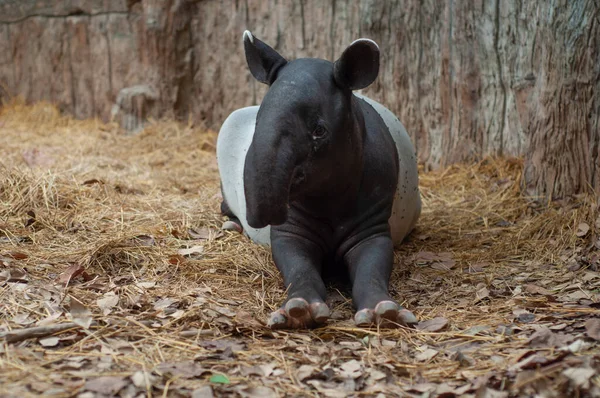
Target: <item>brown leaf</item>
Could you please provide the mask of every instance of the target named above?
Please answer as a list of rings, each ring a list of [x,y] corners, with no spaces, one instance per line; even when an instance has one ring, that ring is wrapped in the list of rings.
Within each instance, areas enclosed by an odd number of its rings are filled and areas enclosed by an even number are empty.
[[[590,229],[590,226],[586,223],[583,222],[579,224],[578,227],[576,234],[577,237],[585,237],[588,233]]]
[[[184,262],[185,260],[185,259],[182,255],[176,254],[178,255],[171,255],[168,260],[171,265],[178,265]]]
[[[113,307],[117,305],[119,301],[119,296],[112,292],[107,292],[102,298],[98,299],[96,303],[100,308],[105,316],[111,313]]]
[[[238,388],[239,394],[244,398],[246,397],[251,398],[275,398],[279,396],[271,389],[267,387],[263,386],[251,386],[244,388]]]
[[[211,371],[202,367],[199,363],[192,361],[185,361],[181,362],[160,363],[155,369],[161,374],[167,374],[172,377],[191,378],[199,377],[207,373],[211,373]]]
[[[94,392],[105,395],[113,396],[117,394],[122,388],[130,383],[123,377],[113,376],[103,376],[86,382],[84,388],[85,390]]]
[[[150,235],[138,235],[133,238],[132,241],[134,245],[148,247],[154,246],[156,242],[155,241],[154,237]]]
[[[191,395],[191,398],[213,398],[214,396],[212,389],[212,387],[207,385],[194,390]]]
[[[97,179],[93,178],[95,179],[90,179],[83,182],[82,184],[86,186],[97,184],[104,184],[104,181]]]
[[[529,338],[528,342],[531,347],[538,347],[542,348],[553,347],[561,347],[573,340],[574,337],[562,334],[555,333],[546,327],[543,327],[537,331]]]
[[[145,389],[148,383],[151,387],[152,386],[156,380],[156,376],[152,375],[147,372],[141,371],[136,371],[131,377],[131,379],[134,385],[139,388],[143,388]]]
[[[509,394],[508,392],[495,390],[490,388],[485,385],[482,385],[477,391],[476,395],[474,395],[478,398],[506,398],[510,395]]]
[[[200,245],[195,245],[190,248],[182,249],[178,250],[178,254],[182,256],[189,256],[191,257],[195,255],[199,255],[203,253],[204,249],[204,247]]]
[[[24,253],[15,251],[13,251],[6,254],[5,255],[5,256],[16,260],[20,260],[27,259],[28,257],[28,255]]]
[[[415,257],[415,262],[420,263],[427,263],[432,262],[438,259],[438,257],[435,253],[426,251],[424,252],[419,252]]]
[[[212,237],[215,239],[222,236],[223,232],[219,230],[212,229],[204,227],[199,227],[197,228],[190,228],[188,231],[190,238],[196,240],[207,240]]]
[[[299,381],[303,381],[307,379],[311,376],[316,372],[316,367],[311,365],[301,365],[298,369],[296,373],[296,377]]]
[[[342,369],[341,376],[347,378],[355,379],[361,376],[363,372],[362,371],[362,366],[360,362],[354,359],[343,363],[340,367],[341,371]]]
[[[86,329],[89,328],[92,322],[92,318],[91,313],[88,308],[84,306],[81,302],[73,297],[71,297],[70,304],[70,315],[73,322],[77,324]]]
[[[489,297],[489,290],[484,286],[476,292],[476,299],[475,301],[476,303],[483,300],[484,299]]]
[[[537,294],[547,296],[552,296],[553,294],[554,293],[542,287],[532,284],[528,284],[524,286],[526,291],[527,292],[531,294]]]
[[[585,326],[586,330],[586,334],[591,338],[597,341],[600,341],[600,319],[598,318],[591,318],[586,321]]]
[[[456,263],[454,260],[450,259],[448,260],[444,260],[440,262],[436,262],[430,266],[432,267],[430,268],[443,271],[448,271],[452,269],[455,265]]]
[[[440,353],[436,350],[430,348],[426,348],[426,349],[415,356],[415,359],[420,362],[424,362],[430,360],[439,354]]]
[[[82,265],[77,263],[72,265],[64,271],[60,275],[58,280],[60,284],[67,286],[71,280],[82,274],[85,270],[83,266]]]
[[[468,271],[470,273],[477,273],[484,272],[484,268],[490,265],[486,262],[478,262],[480,263],[475,263],[470,265]]]
[[[576,387],[586,389],[590,388],[590,380],[596,373],[595,369],[587,368],[568,368],[561,373],[571,380]]]
[[[430,320],[419,322],[417,326],[417,329],[425,331],[434,332],[440,331],[446,327],[448,323],[447,319],[443,317],[437,317]]]
[[[60,341],[61,340],[57,337],[51,336],[52,337],[48,337],[40,339],[39,342],[42,346],[47,347],[54,347],[58,345]]]

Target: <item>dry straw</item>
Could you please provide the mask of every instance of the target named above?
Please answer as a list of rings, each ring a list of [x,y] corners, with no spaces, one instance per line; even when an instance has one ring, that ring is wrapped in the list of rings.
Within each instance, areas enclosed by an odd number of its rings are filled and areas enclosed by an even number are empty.
[[[391,288],[394,296],[423,320],[439,319],[419,331],[404,329],[357,329],[350,321],[352,313],[347,292],[330,287],[333,318],[327,326],[313,331],[271,333],[262,323],[286,296],[269,252],[236,233],[220,231],[218,175],[214,152],[217,133],[173,122],[151,122],[140,135],[128,136],[116,126],[93,120],[77,121],[62,115],[50,104],[27,106],[17,101],[0,110],[0,333],[13,343],[0,345],[0,383],[7,395],[36,394],[50,390],[64,397],[83,392],[122,395],[140,393],[150,396],[201,394],[282,395],[414,394],[485,393],[487,389],[505,390],[513,395],[547,391],[596,391],[594,375],[577,382],[567,368],[593,369],[598,349],[584,323],[597,313],[597,198],[583,196],[548,205],[521,195],[522,160],[487,158],[479,162],[420,174],[424,210],[416,231],[396,252],[396,265]],[[556,335],[572,336],[554,347],[549,341],[537,347],[529,339],[532,333],[547,328]],[[555,350],[579,340],[584,344],[576,354],[557,355]],[[540,356],[537,366],[518,365],[532,355]]]

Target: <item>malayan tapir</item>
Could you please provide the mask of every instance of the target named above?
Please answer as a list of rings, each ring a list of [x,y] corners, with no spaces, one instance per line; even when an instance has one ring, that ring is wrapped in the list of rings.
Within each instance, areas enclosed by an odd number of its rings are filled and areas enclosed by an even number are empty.
[[[223,200],[220,210],[255,242],[271,246],[274,261],[282,276],[289,295],[286,302],[270,316],[269,325],[273,328],[298,328],[319,326],[328,320],[331,311],[325,303],[326,289],[322,275],[328,271],[343,272],[351,284],[353,303],[357,311],[354,317],[355,324],[363,326],[383,322],[389,324],[412,324],[417,321],[413,314],[396,303],[389,295],[388,286],[393,264],[393,247],[404,239],[414,227],[421,212],[417,165],[414,148],[404,127],[393,113],[375,101],[352,92],[369,86],[379,76],[380,52],[376,43],[368,39],[359,39],[350,44],[335,62],[320,59],[304,58],[288,61],[272,48],[247,31],[242,35],[245,55],[250,72],[258,81],[270,86],[261,104],[236,110],[224,122],[218,136],[217,154]]]

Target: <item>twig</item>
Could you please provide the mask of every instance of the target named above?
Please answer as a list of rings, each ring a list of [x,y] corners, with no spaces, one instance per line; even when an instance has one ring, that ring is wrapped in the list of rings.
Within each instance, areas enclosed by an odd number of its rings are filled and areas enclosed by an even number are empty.
[[[7,343],[14,343],[22,341],[27,339],[43,337],[70,329],[82,327],[72,322],[67,323],[45,326],[35,327],[22,329],[8,332],[0,333],[0,338],[4,338]]]

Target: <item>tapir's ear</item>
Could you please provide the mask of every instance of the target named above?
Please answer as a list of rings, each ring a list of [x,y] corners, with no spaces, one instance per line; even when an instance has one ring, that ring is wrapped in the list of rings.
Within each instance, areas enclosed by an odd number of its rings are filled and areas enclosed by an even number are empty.
[[[378,46],[374,41],[367,39],[359,39],[350,44],[334,64],[334,78],[337,84],[341,87],[349,88],[351,90],[356,90],[364,88],[370,85],[378,77],[380,52]]]
[[[270,85],[273,83],[276,78],[278,70],[288,62],[272,48],[260,40],[254,37],[250,31],[246,30],[243,35],[244,49],[247,63],[252,74],[258,81]]]

